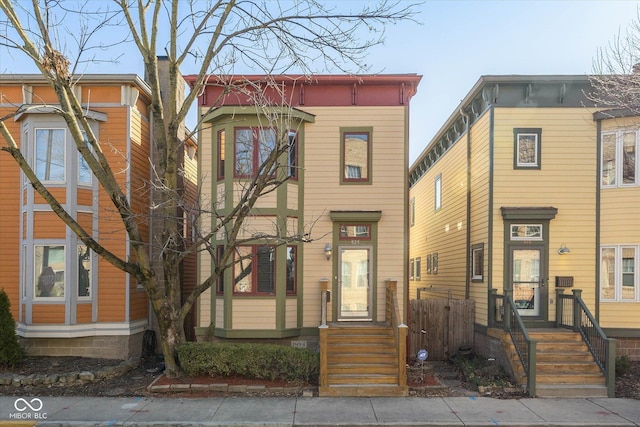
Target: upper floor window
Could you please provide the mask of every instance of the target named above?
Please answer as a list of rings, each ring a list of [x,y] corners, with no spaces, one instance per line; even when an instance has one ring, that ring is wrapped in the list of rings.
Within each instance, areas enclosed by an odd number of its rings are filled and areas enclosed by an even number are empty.
[[[350,183],[362,183],[367,184],[371,182],[371,129],[343,129],[341,132],[342,141],[341,166],[342,172],[341,179],[341,183],[345,184]]]
[[[276,147],[276,133],[275,129],[267,128],[236,128],[234,140],[235,165],[234,172],[234,177],[253,177],[258,172],[260,167]]]
[[[290,178],[294,179],[298,179],[298,172],[299,168],[298,163],[298,140],[297,133],[290,131],[288,134],[288,142],[289,146],[287,156],[287,173]]]
[[[65,139],[66,133],[66,129],[36,129],[35,156],[35,173],[38,179],[43,182],[65,182],[65,159],[66,143]]]
[[[483,279],[483,268],[484,264],[483,262],[484,248],[484,244],[482,243],[480,244],[473,245],[471,249],[472,253],[471,260],[471,277],[472,281],[476,281],[481,282]]]
[[[601,140],[601,157],[600,161],[601,177],[601,187],[610,187],[631,186],[638,185],[638,165],[637,154],[639,142],[638,130],[619,130],[612,132],[603,132]]]
[[[413,197],[410,199],[409,210],[409,218],[410,226],[414,226],[415,222],[415,197]]]
[[[539,128],[528,129],[520,128],[516,128],[514,131],[514,169],[540,169],[541,165],[540,159],[541,145],[541,129]]]
[[[223,180],[225,175],[225,148],[226,134],[224,129],[217,131],[217,136],[216,140],[217,146],[217,180]]]
[[[442,193],[442,175],[438,175],[435,180],[434,185],[434,210],[438,210],[441,209],[442,205],[442,199],[441,201]]]

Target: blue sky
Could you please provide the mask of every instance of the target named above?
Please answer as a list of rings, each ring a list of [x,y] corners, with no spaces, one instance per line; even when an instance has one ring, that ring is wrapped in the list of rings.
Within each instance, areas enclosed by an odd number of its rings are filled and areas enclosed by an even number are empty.
[[[374,50],[370,62],[379,70],[389,73],[417,73],[423,76],[418,92],[411,104],[410,164],[414,162],[481,75],[528,74],[590,74],[593,70],[592,64],[599,47],[605,46],[619,31],[623,31],[636,16],[639,2],[627,1],[469,1],[426,1],[416,19],[423,24],[390,27],[385,45]]]
[[[385,44],[374,48],[367,59],[372,72],[395,73],[416,73],[423,76],[417,95],[412,99],[410,125],[410,163],[414,162],[481,75],[494,74],[589,74],[592,70],[592,63],[599,47],[605,46],[619,31],[623,31],[637,15],[638,1],[542,1],[427,1],[420,6],[415,18],[421,25],[410,22],[389,27]],[[121,60],[120,64],[104,64],[97,69],[89,69],[85,72],[141,73],[142,65],[137,56]],[[0,72],[27,73],[37,70],[4,55],[0,59]],[[354,5],[366,4],[369,0],[342,0],[354,1]]]

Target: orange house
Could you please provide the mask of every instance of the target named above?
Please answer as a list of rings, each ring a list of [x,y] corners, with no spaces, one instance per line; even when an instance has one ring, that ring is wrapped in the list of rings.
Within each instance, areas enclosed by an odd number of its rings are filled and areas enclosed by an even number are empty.
[[[27,353],[35,355],[72,355],[109,358],[127,358],[140,352],[143,333],[150,323],[146,292],[131,277],[95,255],[63,224],[29,183],[10,155],[3,151],[0,155],[0,272],[0,286],[10,297],[12,314],[17,323],[17,332]],[[57,101],[55,94],[40,75],[1,75],[0,80],[0,117],[23,111],[5,122],[36,174],[67,210],[106,248],[125,260],[129,255],[128,238],[120,217],[84,161],[79,155],[64,121],[55,112]],[[148,214],[150,204],[148,191],[150,147],[149,87],[136,74],[121,75],[86,75],[79,80],[76,91],[117,177],[131,201],[133,208],[143,216]],[[145,221],[141,228],[145,236],[150,233]]]

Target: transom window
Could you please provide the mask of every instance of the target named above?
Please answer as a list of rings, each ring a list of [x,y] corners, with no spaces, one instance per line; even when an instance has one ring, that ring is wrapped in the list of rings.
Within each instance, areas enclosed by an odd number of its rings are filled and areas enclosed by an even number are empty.
[[[610,187],[631,186],[638,185],[638,162],[636,154],[639,148],[639,143],[638,130],[620,130],[613,132],[603,132],[601,139],[601,157],[600,161],[601,177],[601,186],[606,188]]]
[[[640,295],[638,289],[640,285],[637,272],[640,267],[640,263],[638,255],[640,252],[640,246],[610,246],[602,247],[600,253],[600,266],[601,270],[600,277],[600,293],[602,301],[640,301]]]
[[[340,232],[339,236],[340,240],[347,240],[358,239],[367,240],[371,239],[371,224],[340,224]]]
[[[514,131],[514,168],[519,169],[525,169],[529,168],[540,169],[541,129],[537,128],[531,129],[516,128]]]
[[[542,231],[542,224],[513,224],[510,226],[511,232],[511,240],[543,240]]]

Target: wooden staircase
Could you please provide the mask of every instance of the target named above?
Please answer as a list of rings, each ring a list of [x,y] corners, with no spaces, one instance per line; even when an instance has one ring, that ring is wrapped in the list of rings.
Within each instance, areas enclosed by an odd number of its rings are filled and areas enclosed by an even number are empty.
[[[601,371],[579,333],[564,329],[528,329],[529,337],[537,342],[536,347],[536,396],[541,397],[607,397],[607,389],[605,376]],[[527,378],[514,347],[508,335],[506,335],[503,342],[508,353],[512,369],[519,385],[527,386]]]
[[[319,396],[408,396],[408,390],[406,383],[405,362],[403,355],[400,356],[393,327],[385,325],[373,324],[347,324],[337,325],[333,324],[326,328],[326,369],[324,381],[325,385],[319,386]]]

